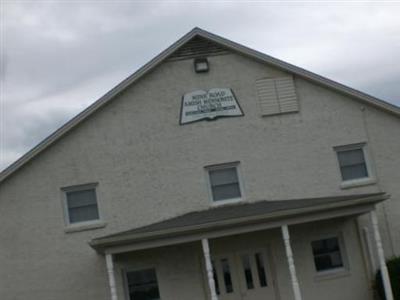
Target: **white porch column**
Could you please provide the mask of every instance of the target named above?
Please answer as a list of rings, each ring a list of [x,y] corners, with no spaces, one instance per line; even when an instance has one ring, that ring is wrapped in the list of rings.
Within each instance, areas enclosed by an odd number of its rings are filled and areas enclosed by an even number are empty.
[[[368,227],[367,228],[366,226],[362,228],[362,232],[365,244],[366,244],[367,255],[369,256],[369,261],[371,274],[372,278],[375,276],[375,272],[377,268],[371,239],[370,237],[370,233]]]
[[[371,211],[370,215],[373,228],[377,251],[380,268],[386,297],[386,300],[393,300],[393,294],[390,281],[388,270],[386,264],[383,247],[379,230],[377,214],[376,213],[376,209],[372,211]]]
[[[286,224],[281,227],[283,239],[284,241],[287,259],[288,262],[291,279],[292,287],[294,295],[294,299],[297,300],[302,300],[302,298],[298,281],[296,273],[296,267],[295,269],[293,254],[290,241],[290,237],[288,227]]]
[[[215,284],[213,270],[210,254],[210,251],[208,239],[202,239],[202,247],[206,265],[206,268],[208,280],[208,285],[210,290],[211,296],[211,300],[218,300]]]
[[[106,254],[105,259],[106,257],[107,275],[108,273],[109,284],[111,296],[111,300],[118,300],[116,288],[114,270],[113,258],[112,254]]]

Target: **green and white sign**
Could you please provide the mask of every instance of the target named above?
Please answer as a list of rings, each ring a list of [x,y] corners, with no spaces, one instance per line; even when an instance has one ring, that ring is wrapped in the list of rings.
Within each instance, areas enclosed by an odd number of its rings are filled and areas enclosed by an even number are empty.
[[[188,93],[184,95],[182,101],[180,123],[181,125],[206,119],[207,120],[212,120],[221,117],[229,117],[242,116],[243,113],[231,89],[229,88],[214,88],[207,91],[199,90]]]

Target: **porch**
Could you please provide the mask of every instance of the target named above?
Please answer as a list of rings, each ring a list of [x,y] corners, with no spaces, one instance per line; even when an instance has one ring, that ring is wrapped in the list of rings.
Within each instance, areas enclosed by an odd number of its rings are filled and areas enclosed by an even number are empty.
[[[112,300],[171,299],[253,300],[264,299],[278,300],[325,299],[361,300],[372,299],[370,279],[366,254],[362,246],[356,220],[359,215],[370,213],[374,224],[376,242],[382,268],[383,252],[374,210],[376,204],[388,198],[383,192],[374,194],[277,201],[262,201],[254,203],[230,205],[188,214],[144,227],[92,240],[91,246],[99,252],[105,254]],[[385,286],[389,292],[390,284]]]

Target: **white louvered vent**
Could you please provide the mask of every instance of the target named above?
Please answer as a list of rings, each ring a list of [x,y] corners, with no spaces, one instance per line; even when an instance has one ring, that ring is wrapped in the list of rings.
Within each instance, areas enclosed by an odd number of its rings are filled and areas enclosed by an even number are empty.
[[[184,45],[169,57],[168,60],[177,60],[188,59],[198,57],[205,57],[209,56],[226,54],[229,52],[218,44],[203,38],[199,37],[195,37]]]
[[[256,85],[258,96],[261,111],[262,115],[280,114],[280,110],[277,93],[275,85],[275,81],[272,79],[262,79],[256,81]]]
[[[295,112],[299,110],[298,100],[296,95],[294,83],[293,79],[290,75],[286,77],[275,78],[261,79],[256,81],[256,86],[261,113],[263,115],[270,115],[284,113]]]

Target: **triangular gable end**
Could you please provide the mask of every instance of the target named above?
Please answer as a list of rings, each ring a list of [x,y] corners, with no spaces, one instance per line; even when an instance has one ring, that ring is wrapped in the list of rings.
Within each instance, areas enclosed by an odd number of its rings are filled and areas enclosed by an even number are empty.
[[[183,60],[185,59],[198,58],[225,54],[229,53],[228,49],[224,47],[220,44],[209,40],[203,37],[196,35],[191,39],[175,51],[168,57],[167,61]]]
[[[114,98],[137,80],[155,68],[164,61],[169,61],[182,59],[186,59],[203,56],[224,54],[230,51],[238,53],[257,60],[275,67],[284,71],[289,72],[336,91],[395,115],[400,117],[400,108],[394,105],[346,86],[280,60],[239,44],[196,27],[150,61],[107,93],[87,108],[58,129],[53,133],[0,173],[0,183],[6,179],[40,153],[59,139],[66,133]]]

